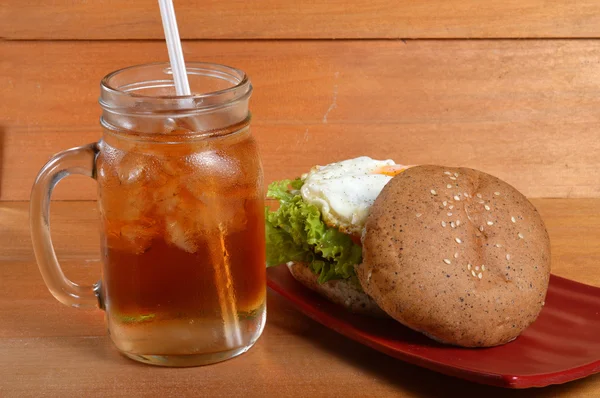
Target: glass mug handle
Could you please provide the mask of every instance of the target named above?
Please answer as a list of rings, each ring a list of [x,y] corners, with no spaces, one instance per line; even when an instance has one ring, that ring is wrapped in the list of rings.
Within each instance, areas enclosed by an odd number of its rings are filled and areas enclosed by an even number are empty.
[[[97,142],[61,152],[53,156],[39,172],[32,189],[30,201],[30,226],[34,252],[40,270],[47,287],[55,298],[66,305],[82,308],[97,308],[99,304],[98,297],[99,284],[91,286],[81,286],[68,279],[63,272],[57,259],[50,234],[49,211],[51,195],[54,188],[63,178],[73,174],[80,174],[96,179],[96,173],[95,160],[99,150]]]

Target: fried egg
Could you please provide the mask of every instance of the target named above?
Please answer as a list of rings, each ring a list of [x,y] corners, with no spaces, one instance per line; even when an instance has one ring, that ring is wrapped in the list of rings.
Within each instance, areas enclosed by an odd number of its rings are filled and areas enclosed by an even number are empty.
[[[328,226],[336,228],[345,233],[361,237],[370,208],[383,188],[393,177],[409,167],[397,164],[392,160],[375,160],[369,157],[363,156],[326,165],[313,167],[310,172],[302,176],[303,184],[301,191],[301,195],[304,201],[317,207],[320,211],[324,221]]]

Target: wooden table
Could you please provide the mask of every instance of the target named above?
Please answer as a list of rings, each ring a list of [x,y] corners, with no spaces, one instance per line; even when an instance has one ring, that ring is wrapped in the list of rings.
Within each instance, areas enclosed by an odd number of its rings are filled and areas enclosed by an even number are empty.
[[[63,306],[52,297],[43,283],[32,253],[28,227],[28,205],[24,202],[3,202],[0,208],[0,397],[78,396],[82,397],[139,396],[177,397],[186,395],[205,396],[406,396],[536,396],[553,397],[558,395],[584,397],[600,397],[600,375],[558,386],[526,391],[511,391],[471,383],[442,375],[401,362],[345,338],[300,314],[272,291],[268,296],[268,321],[263,335],[253,349],[238,358],[212,366],[178,369],[154,367],[137,363],[122,356],[114,349],[105,331],[102,311],[79,310]],[[552,241],[553,273],[600,287],[600,199],[539,199],[533,201],[546,221]],[[77,282],[90,283],[99,277],[96,203],[87,201],[56,202],[52,209],[53,236],[58,255],[68,276]]]

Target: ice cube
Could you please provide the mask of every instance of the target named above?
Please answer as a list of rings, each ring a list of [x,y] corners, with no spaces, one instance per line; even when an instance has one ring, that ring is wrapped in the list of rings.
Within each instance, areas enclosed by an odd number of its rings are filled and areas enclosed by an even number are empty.
[[[225,180],[234,180],[239,170],[239,162],[234,158],[215,150],[200,152],[190,155],[188,160],[190,164],[207,176],[211,176],[216,179]]]
[[[181,199],[179,194],[181,189],[179,181],[177,178],[172,178],[162,185],[152,186],[152,190],[151,194],[153,199],[153,202],[156,206],[157,213],[164,216],[175,213],[180,205]]]
[[[151,245],[152,241],[158,234],[158,230],[150,226],[139,223],[134,224],[126,224],[121,229],[121,239],[125,245],[125,249],[130,252],[136,254],[143,254]]]
[[[231,233],[246,229],[248,221],[245,206],[245,199],[241,198],[229,197],[205,192],[200,198],[201,206],[196,207],[199,210],[192,214],[196,229],[211,230],[217,229],[224,233]]]
[[[159,171],[164,174],[169,180],[172,177],[178,177],[182,175],[182,173],[186,171],[184,162],[180,159],[174,156],[168,156],[164,157],[158,158],[157,159]]]
[[[235,186],[238,182],[238,165],[236,159],[227,158],[221,155],[216,151],[207,151],[194,154],[187,157],[187,161],[190,167],[193,171],[183,176],[182,179],[186,187],[197,199],[202,200],[206,193],[210,194],[227,195]]]
[[[190,230],[190,225],[183,225],[186,224],[190,224],[188,220],[182,221],[182,217],[178,218],[167,218],[166,223],[166,233],[168,242],[189,253],[195,253],[198,247],[198,238],[194,236],[193,231]]]
[[[128,223],[118,220],[112,220],[103,216],[103,224],[105,228],[105,234],[108,247],[115,249],[124,251],[135,254],[140,254],[145,252],[151,246],[152,240],[159,236],[159,231],[158,225],[154,220],[148,219],[139,220],[138,222]]]
[[[135,221],[140,219],[146,213],[150,210],[150,203],[148,193],[142,189],[137,189],[135,190],[128,190],[122,194],[121,199],[120,211],[118,214],[119,218],[125,221]],[[119,203],[114,206],[118,208]]]
[[[125,185],[142,184],[146,181],[148,172],[151,167],[151,157],[134,152],[129,152],[123,156],[123,158],[116,165],[120,182]]]

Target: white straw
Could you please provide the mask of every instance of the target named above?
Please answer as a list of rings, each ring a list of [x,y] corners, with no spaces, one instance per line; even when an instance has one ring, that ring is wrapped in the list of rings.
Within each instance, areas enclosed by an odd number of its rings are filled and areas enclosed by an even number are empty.
[[[222,254],[226,252],[225,233],[225,229],[222,223],[218,223],[218,230],[220,245],[215,245],[218,250],[213,257],[213,265],[215,268],[215,281],[224,324],[225,340],[228,348],[238,347],[242,345],[242,336],[237,311],[236,300],[233,287],[233,279],[231,273],[231,266],[228,257]]]
[[[185,64],[174,8],[173,0],[158,0],[168,51],[170,62],[175,84],[176,95],[191,95]]]
[[[242,343],[241,329],[239,323],[229,261],[224,255],[225,249],[225,231],[222,225],[215,218],[214,232],[219,238],[219,242],[215,242],[214,238],[210,240],[211,259],[215,268],[215,282],[220,304],[226,344],[228,348],[240,347]],[[191,95],[178,29],[174,8],[172,0],[159,0],[162,21],[177,95]],[[199,126],[194,124],[195,131],[201,131]],[[215,215],[222,212],[216,211]]]

